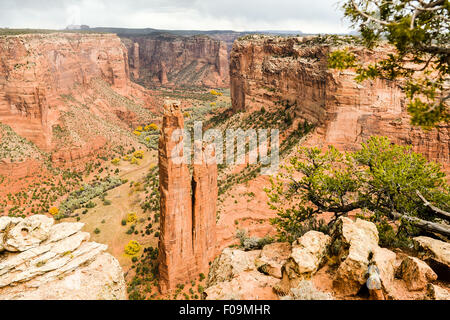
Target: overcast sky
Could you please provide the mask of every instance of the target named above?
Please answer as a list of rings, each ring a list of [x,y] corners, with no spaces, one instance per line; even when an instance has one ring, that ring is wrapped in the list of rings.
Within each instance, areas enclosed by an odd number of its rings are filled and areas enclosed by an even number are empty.
[[[192,0],[39,0],[0,0],[0,27],[61,29],[70,24],[84,24],[94,27],[113,27],[204,30],[216,30],[220,29],[241,31],[262,30],[278,30],[301,31],[307,33],[341,33],[349,31],[346,23],[342,19],[343,15],[337,4],[340,0]]]

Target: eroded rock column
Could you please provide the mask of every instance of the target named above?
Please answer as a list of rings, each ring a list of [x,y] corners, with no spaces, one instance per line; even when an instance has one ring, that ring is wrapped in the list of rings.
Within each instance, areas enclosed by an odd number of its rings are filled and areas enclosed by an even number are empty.
[[[199,273],[207,273],[209,269],[209,262],[215,258],[216,232],[216,207],[218,194],[217,179],[217,163],[214,161],[215,153],[208,154],[201,145],[197,143],[194,149],[198,151],[196,160],[193,167],[192,191],[193,197],[193,244],[197,267]]]
[[[160,288],[162,292],[172,289],[178,284],[194,276],[196,271],[192,245],[192,206],[189,168],[184,161],[174,161],[172,154],[175,147],[184,141],[182,135],[175,142],[173,138],[174,131],[184,129],[184,120],[178,103],[167,102],[164,107],[164,112],[162,130],[159,142],[159,166],[161,205],[161,217],[159,251]]]
[[[165,102],[162,131],[159,143],[159,157],[161,208],[161,217],[159,251],[159,257],[160,289],[162,293],[175,289],[178,284],[197,279],[200,273],[207,273],[210,261],[214,258],[215,244],[216,207],[217,195],[217,166],[215,161],[206,161],[208,155],[200,148],[198,155],[202,161],[195,161],[192,178],[186,161],[180,161],[184,156],[182,148],[183,142],[183,137],[180,130],[184,129],[183,117],[179,103],[175,102]]]

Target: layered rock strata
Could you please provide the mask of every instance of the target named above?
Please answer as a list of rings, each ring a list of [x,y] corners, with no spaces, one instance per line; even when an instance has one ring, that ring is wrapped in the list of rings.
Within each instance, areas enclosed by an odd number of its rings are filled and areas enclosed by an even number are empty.
[[[450,127],[446,124],[428,132],[412,126],[407,111],[406,97],[395,82],[377,80],[358,83],[354,80],[356,75],[355,70],[340,71],[328,69],[328,54],[338,46],[332,43],[316,44],[310,39],[298,37],[286,38],[262,36],[251,36],[235,42],[230,59],[230,80],[232,103],[234,111],[250,111],[262,109],[285,108],[285,112],[290,114],[294,120],[294,125],[305,120],[316,125],[317,129],[306,144],[315,145],[333,145],[342,150],[353,150],[359,147],[361,142],[374,135],[382,135],[390,137],[396,143],[412,145],[415,151],[422,153],[430,159],[446,164],[450,164]],[[370,51],[357,47],[352,47],[361,62],[370,63],[385,55],[389,48],[381,48]]]
[[[0,38],[0,122],[9,125],[21,136],[33,142],[45,151],[51,148],[52,126],[57,124],[60,112],[64,111],[61,95],[70,95],[76,85],[83,86],[98,78],[104,80],[120,93],[126,94],[129,89],[128,66],[128,59],[126,50],[116,35],[77,34],[66,34],[30,35],[8,36]]]
[[[229,87],[229,71],[227,47],[224,42],[210,38],[206,36],[197,36],[187,37],[171,35],[166,35],[122,36],[122,40],[128,50],[131,69],[135,77],[151,85],[158,86],[172,86],[174,85],[220,87]]]
[[[54,224],[54,219],[41,215],[34,215],[24,219],[20,218],[0,217],[0,299],[63,300],[122,300],[126,299],[126,286],[122,270],[117,260],[106,252],[107,246],[99,243],[89,242],[90,234],[82,231],[84,224],[80,223],[64,223]]]
[[[207,273],[209,262],[214,258],[215,250],[215,236],[217,189],[217,164],[208,162],[206,156],[201,148],[199,156],[202,161],[194,164],[193,177],[191,177],[187,163],[179,160],[185,157],[184,149],[177,149],[184,143],[182,135],[177,135],[184,127],[184,122],[179,103],[168,102],[164,107],[165,111],[163,118],[162,131],[159,143],[159,168],[161,203],[161,219],[159,249],[160,290],[164,293],[174,288],[179,284],[198,278],[200,273]]]

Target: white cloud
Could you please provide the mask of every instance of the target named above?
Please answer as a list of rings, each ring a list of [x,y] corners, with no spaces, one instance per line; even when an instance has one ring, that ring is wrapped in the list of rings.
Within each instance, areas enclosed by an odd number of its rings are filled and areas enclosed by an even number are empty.
[[[86,24],[92,26],[170,29],[210,30],[215,29],[230,29],[238,31],[251,30],[299,30],[309,33],[337,33],[349,31],[347,25],[342,22],[342,12],[338,9],[336,4],[337,0],[322,0],[318,1],[304,0],[232,0],[222,1],[200,0],[137,0],[133,1],[111,0],[43,0],[38,1],[24,0],[1,0],[0,5],[0,25],[6,27],[49,28],[58,29],[63,28],[68,24]]]

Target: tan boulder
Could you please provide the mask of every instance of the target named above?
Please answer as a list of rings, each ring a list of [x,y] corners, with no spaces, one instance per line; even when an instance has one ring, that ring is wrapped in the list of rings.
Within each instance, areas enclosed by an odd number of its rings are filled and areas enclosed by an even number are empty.
[[[342,261],[339,266],[333,284],[335,288],[345,295],[356,295],[366,281],[366,274],[368,269],[369,259],[369,254],[372,252],[374,260],[380,271],[380,276],[384,290],[389,291],[390,284],[393,282],[396,255],[392,251],[378,247],[378,232],[375,224],[364,220],[358,219],[354,222],[348,218],[340,218],[333,231],[333,242],[332,246],[335,254],[338,256],[338,261]]]
[[[0,300],[17,299],[30,299],[43,300],[50,299],[65,300],[80,299],[84,300],[101,299],[126,299],[126,286],[122,270],[117,260],[106,252],[107,246],[99,243],[89,242],[90,234],[82,231],[83,223],[62,223],[54,225],[54,220],[45,216],[34,215],[23,219],[0,219],[0,225],[3,234],[6,239],[3,253],[0,259]]]
[[[282,298],[282,300],[333,300],[332,294],[324,292],[319,291],[314,285],[311,281],[306,280],[302,280],[297,287],[290,290],[290,294]]]
[[[424,298],[426,300],[450,300],[450,293],[448,290],[433,284],[428,284],[427,288],[427,292]]]
[[[435,272],[424,262],[414,257],[406,257],[402,262],[397,272],[397,276],[403,279],[406,283],[408,290],[413,291],[417,291],[422,290],[427,287],[428,283],[436,280],[437,276]]]
[[[448,274],[450,273],[450,243],[445,242],[427,237],[422,236],[412,239],[414,240],[415,248],[418,252],[421,259],[428,262],[432,268],[436,267],[444,271]]]
[[[31,248],[37,247],[38,245],[49,237],[51,228],[55,220],[44,215],[33,215],[22,220],[9,230],[5,236],[4,247],[7,251],[25,251]]]
[[[282,278],[281,280],[274,289],[277,293],[284,296],[288,294],[291,288],[295,288],[301,280],[310,279],[314,273],[318,270],[325,261],[327,251],[331,241],[330,237],[320,232],[314,231],[309,231],[304,235],[293,243],[291,254],[287,261],[282,268]]]
[[[261,250],[249,251],[245,251],[237,249],[225,248],[220,256],[214,260],[211,265],[208,277],[207,286],[210,287],[222,282],[231,280],[240,274],[245,271],[256,271],[255,259],[261,254]]]
[[[291,245],[286,242],[278,242],[264,246],[259,257],[255,261],[258,271],[276,278],[282,278],[282,267],[289,257],[291,253]]]
[[[257,271],[247,271],[241,273],[231,280],[217,283],[205,290],[205,299],[208,300],[277,300],[278,298],[272,289],[278,280],[277,279],[263,274]]]

